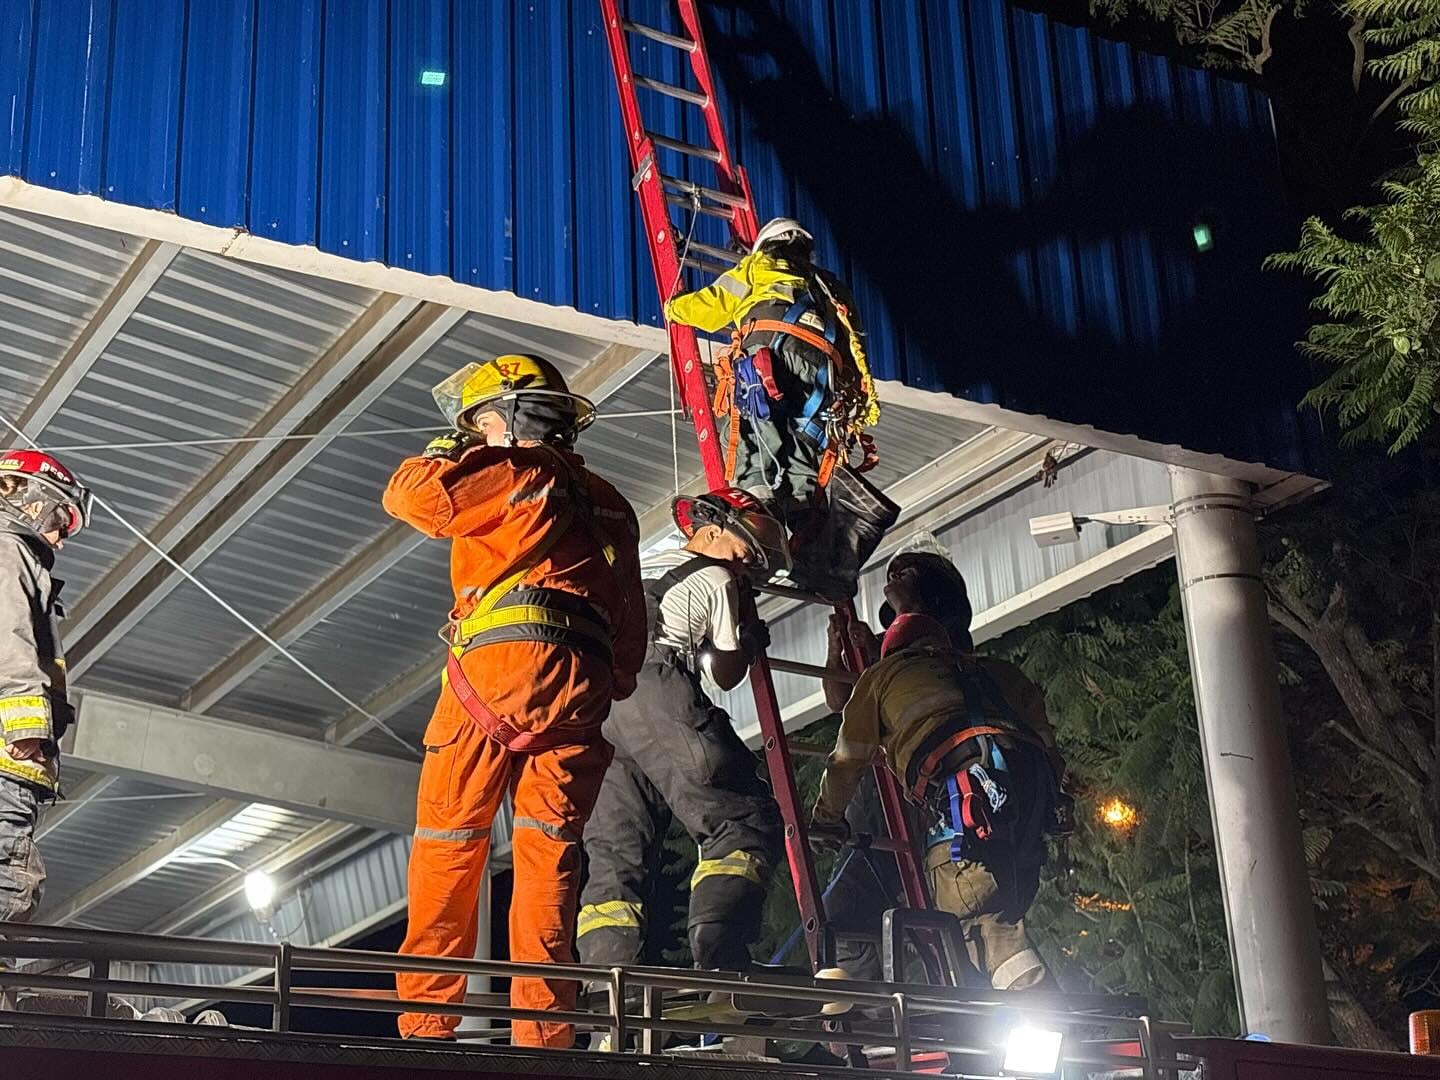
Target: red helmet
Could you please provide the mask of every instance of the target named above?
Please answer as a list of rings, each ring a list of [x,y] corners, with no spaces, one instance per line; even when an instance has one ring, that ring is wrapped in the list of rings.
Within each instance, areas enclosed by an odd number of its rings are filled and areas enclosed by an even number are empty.
[[[785,528],[758,498],[737,487],[726,487],[698,496],[683,496],[675,499],[672,505],[672,514],[676,524],[688,540],[703,526],[714,525],[742,536],[750,546],[754,565],[775,577],[789,572],[791,560]]]
[[[16,489],[0,497],[0,509],[38,534],[57,530],[63,539],[75,535],[89,522],[94,497],[74,474],[54,457],[39,450],[15,449],[0,455],[0,477],[19,477],[22,481]]]

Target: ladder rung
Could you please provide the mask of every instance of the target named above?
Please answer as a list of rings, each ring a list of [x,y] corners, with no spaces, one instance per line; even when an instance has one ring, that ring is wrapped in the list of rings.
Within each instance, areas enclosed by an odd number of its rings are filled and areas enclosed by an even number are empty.
[[[834,669],[806,663],[776,658],[769,658],[769,665],[773,671],[850,683],[857,682],[857,675],[845,669]]]
[[[622,26],[628,32],[689,52],[694,52],[697,47],[697,43],[691,39],[673,34],[642,24],[628,20],[624,20]]]
[[[704,273],[719,276],[732,269],[732,265],[687,255],[684,260],[684,265]]]
[[[754,585],[755,590],[761,593],[828,607],[836,607],[835,602],[819,595],[788,586],[770,583]]]
[[[735,215],[735,208],[710,206],[700,202],[682,193],[667,191],[664,197],[668,203],[702,214],[733,222]]]
[[[792,755],[796,757],[821,758],[828,758],[833,751],[834,747],[797,740],[787,739],[787,744]]]
[[[634,79],[635,84],[672,98],[688,102],[703,108],[709,105],[709,98],[703,93],[635,74]]]
[[[678,192],[700,196],[726,206],[741,209],[746,208],[746,202],[743,197],[700,185],[685,179],[662,174],[661,179],[663,184]]]
[[[718,164],[723,159],[719,151],[648,131],[646,135],[656,146],[691,156],[698,157]]]
[[[733,265],[740,261],[740,256],[728,249],[717,247],[697,241],[691,240],[689,247],[693,251],[717,261],[727,262]]]

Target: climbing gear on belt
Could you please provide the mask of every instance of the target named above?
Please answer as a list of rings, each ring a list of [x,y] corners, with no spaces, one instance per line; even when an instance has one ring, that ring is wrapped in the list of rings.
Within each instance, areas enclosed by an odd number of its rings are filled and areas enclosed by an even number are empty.
[[[860,337],[849,318],[848,308],[835,297],[817,274],[810,278],[829,303],[818,305],[809,296],[793,301],[780,318],[752,318],[733,331],[731,343],[714,363],[716,386],[711,409],[717,418],[732,417],[725,454],[726,479],[734,480],[739,439],[739,420],[769,419],[771,401],[780,402],[783,396],[774,377],[774,340],[783,334],[804,343],[825,357],[815,371],[813,386],[793,422],[797,431],[823,451],[816,480],[823,489],[840,460],[858,447],[862,457],[855,470],[865,473],[879,461],[873,439],[862,430],[878,421],[879,408]],[[850,361],[836,344],[842,330],[846,336]],[[753,334],[771,334],[768,344],[756,346],[751,339]]]
[[[568,500],[543,538],[514,562],[507,574],[478,597],[476,605],[462,617],[457,609],[438,634],[447,646],[446,679],[462,705],[490,736],[512,751],[537,751],[567,744],[575,739],[572,732],[521,732],[497,716],[479,696],[465,674],[459,659],[472,647],[506,641],[538,640],[573,648],[608,660],[611,654],[611,631],[606,614],[583,598],[559,590],[521,585],[522,580],[547,556],[557,541],[577,524],[591,532],[607,561],[613,566],[616,550],[594,531],[586,477],[563,457],[562,452],[546,447],[569,486],[563,494]]]
[[[74,474],[53,456],[38,450],[14,449],[0,455],[0,477],[12,477],[16,482],[14,490],[0,497],[0,510],[13,520],[40,536],[55,530],[63,541],[77,533],[89,522],[93,506],[93,494]]]
[[[432,395],[443,416],[461,432],[478,433],[473,421],[481,412],[494,411],[506,421],[506,445],[522,438],[568,446],[595,419],[595,407],[588,399],[571,392],[559,370],[547,360],[532,355],[511,354],[483,363],[469,363],[433,388]]]

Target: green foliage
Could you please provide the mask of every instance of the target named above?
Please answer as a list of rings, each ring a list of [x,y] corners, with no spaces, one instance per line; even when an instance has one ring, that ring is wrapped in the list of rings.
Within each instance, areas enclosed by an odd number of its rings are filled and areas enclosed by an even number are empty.
[[[1433,0],[1350,0],[1347,7],[1378,55],[1368,61],[1369,74],[1395,87],[1382,109],[1392,102],[1398,106],[1401,127],[1416,143],[1415,161],[1379,185],[1384,203],[1349,210],[1344,232],[1314,217],[1304,224],[1297,249],[1270,257],[1267,267],[1303,272],[1324,286],[1313,306],[1328,319],[1311,327],[1300,348],[1334,370],[1306,398],[1307,403],[1322,410],[1334,410],[1349,442],[1385,443],[1393,454],[1414,442],[1431,426],[1440,407],[1440,223],[1440,4]]]
[[[1238,1023],[1178,598],[1162,573],[1068,609],[1001,642],[999,649],[1044,688],[1077,802],[1077,834],[1069,841],[1069,866],[1053,859],[1028,922],[1037,944],[1069,989],[1144,994],[1160,1015],[1186,1019],[1200,1032],[1234,1034]],[[1139,818],[1132,829],[1117,829],[1102,823],[1099,807],[1115,798],[1135,808]]]
[[[1169,27],[1180,45],[1196,49],[1199,62],[1204,66],[1225,69],[1234,67],[1259,73],[1271,54],[1270,33],[1277,14],[1286,8],[1303,10],[1304,4],[1295,0],[1272,2],[1264,0],[1096,0],[1091,0],[1091,12],[1114,24],[1138,16]]]

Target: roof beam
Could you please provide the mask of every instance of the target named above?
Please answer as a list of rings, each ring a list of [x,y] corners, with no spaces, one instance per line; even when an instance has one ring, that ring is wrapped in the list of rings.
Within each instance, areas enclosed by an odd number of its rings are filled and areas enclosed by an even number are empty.
[[[324,735],[325,742],[339,746],[347,746],[375,727],[370,717],[385,721],[410,704],[428,690],[438,689],[443,662],[438,648],[437,655],[424,659],[372,695],[363,704],[364,713],[352,710],[328,726]]]
[[[285,646],[300,638],[425,542],[426,537],[408,524],[393,524],[321,583],[298,600],[265,628],[269,637]],[[236,651],[200,678],[181,698],[181,708],[199,713],[207,711],[267,663],[274,651],[269,642],[257,636],[249,639]]]
[[[426,538],[405,523],[393,523],[319,585],[295,602],[266,628],[267,635],[285,646],[301,637],[424,543]],[[274,652],[267,641],[255,636],[203,676],[181,697],[181,708],[204,713],[262,667]],[[569,381],[573,391],[599,402],[612,395],[657,359],[656,352],[611,344]]]
[[[18,425],[27,439],[36,441],[79,383],[109,346],[182,248],[177,244],[148,240],[142,244],[139,251],[106,295],[18,419]]]
[[[976,645],[991,640],[1162,562],[1174,554],[1173,532],[1169,526],[1156,526],[1043,581],[1039,584],[976,614],[971,627]],[[793,734],[831,713],[821,689],[782,708],[782,727]],[[752,720],[736,731],[742,740],[753,746],[758,746],[760,737],[758,722]]]
[[[327,745],[321,742],[103,694],[81,694],[77,722],[65,739],[64,754],[83,768],[138,778],[171,787],[291,809],[302,814],[343,821],[385,831],[407,833],[415,826],[414,792],[419,770],[415,762]]]
[[[191,847],[226,825],[244,805],[230,800],[221,800],[204,810],[168,836],[144,849],[94,882],[80,890],[56,908],[43,914],[45,922],[52,925],[65,925],[129,888],[172,861]]]
[[[1245,480],[1258,485],[1257,500],[1263,505],[1272,500],[1265,494],[1270,487],[1283,486],[1290,495],[1290,485],[1297,474],[1258,463],[1236,461],[1217,454],[1189,450],[1177,445],[1150,442],[1135,435],[1110,433],[1094,427],[1016,411],[993,404],[982,404],[942,392],[922,390],[892,381],[877,382],[877,391],[885,403],[1018,432],[1028,432],[1061,442],[1066,442]]]
[[[1175,554],[1173,531],[1167,524],[1148,529],[977,614],[972,621],[972,634],[977,644],[995,638],[1097,592],[1130,576],[1158,565]]]
[[[337,434],[399,378],[463,316],[462,312],[385,295],[370,306],[251,431],[250,435],[284,435],[299,432]],[[150,539],[189,571],[203,562],[330,443],[324,438],[285,441],[272,449],[261,443],[237,443],[150,533]],[[70,671],[78,677],[165,598],[184,578],[145,544],[138,544],[110,573],[86,593],[74,612]]]

